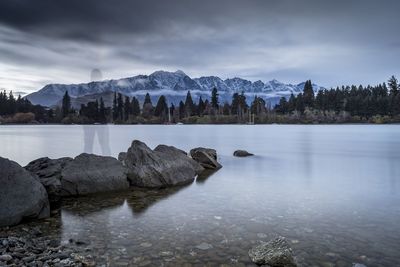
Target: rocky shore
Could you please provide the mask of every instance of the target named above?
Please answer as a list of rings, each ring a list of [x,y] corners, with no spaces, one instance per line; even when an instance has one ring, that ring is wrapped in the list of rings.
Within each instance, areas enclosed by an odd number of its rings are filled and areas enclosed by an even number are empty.
[[[60,214],[56,213],[49,218],[33,221],[26,224],[22,224],[10,227],[6,227],[0,228],[0,266],[27,266],[31,267],[54,266],[63,267],[74,266],[97,266],[91,254],[91,249],[86,246],[83,242],[72,240],[63,243],[60,238],[62,229],[61,225]]]
[[[197,148],[191,151],[191,157],[185,152],[172,146],[160,145],[153,150],[141,141],[134,140],[128,150],[119,154],[118,159],[90,154],[83,153],[74,158],[51,159],[46,157],[32,161],[24,168],[15,162],[0,157],[0,181],[3,185],[0,189],[0,227],[15,225],[25,221],[50,217],[50,209],[57,209],[59,203],[63,197],[77,197],[88,194],[127,190],[132,186],[147,188],[162,188],[181,185],[193,182],[196,176],[208,169],[218,169],[222,167],[217,161],[217,155],[215,150],[206,148]]]
[[[134,140],[127,152],[121,152],[118,159],[90,154],[83,153],[74,158],[67,158],[52,159],[45,157],[33,161],[23,168],[14,161],[0,157],[0,180],[2,184],[0,191],[0,266],[93,266],[97,265],[90,255],[90,249],[80,247],[84,242],[73,240],[61,245],[59,238],[61,233],[42,233],[40,225],[45,225],[47,229],[60,229],[60,226],[50,227],[47,225],[61,221],[57,218],[62,199],[66,197],[78,197],[90,194],[129,190],[134,190],[130,186],[146,188],[163,188],[181,185],[193,182],[196,176],[202,173],[207,169],[216,169],[222,167],[217,161],[216,150],[202,148],[203,158],[199,159],[191,157],[187,153],[172,146],[160,145],[153,150],[141,141]],[[37,220],[38,226],[19,223]],[[207,155],[207,151],[213,152]]]

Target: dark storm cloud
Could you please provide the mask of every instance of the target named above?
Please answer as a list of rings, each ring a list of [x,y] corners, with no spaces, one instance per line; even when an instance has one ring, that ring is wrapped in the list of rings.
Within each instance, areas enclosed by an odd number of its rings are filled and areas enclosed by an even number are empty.
[[[344,83],[375,83],[384,81],[390,74],[397,74],[400,53],[398,27],[400,23],[400,1],[377,1],[269,0],[231,0],[209,1],[175,0],[151,1],[39,0],[1,0],[0,5],[0,70],[3,74],[0,80],[0,86],[19,87],[24,90],[42,86],[46,82],[72,82],[85,81],[91,68],[100,67],[108,79],[148,72],[158,69],[182,69],[195,76],[203,75],[238,76],[246,78],[266,80],[276,78],[289,82],[297,82],[310,78],[323,85],[332,86]],[[12,79],[6,80],[5,75],[17,75],[21,78],[19,83]]]

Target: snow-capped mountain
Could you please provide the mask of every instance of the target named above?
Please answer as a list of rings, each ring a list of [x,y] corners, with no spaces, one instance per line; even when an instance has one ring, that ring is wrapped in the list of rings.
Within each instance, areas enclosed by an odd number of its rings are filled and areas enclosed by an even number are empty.
[[[239,78],[235,78],[223,80],[221,78],[214,76],[201,77],[192,79],[182,71],[179,70],[175,72],[157,71],[149,75],[142,75],[114,80],[109,80],[78,84],[51,84],[47,85],[38,91],[25,97],[34,104],[38,104],[46,106],[50,106],[58,104],[67,90],[71,98],[81,98],[90,95],[95,95],[99,96],[112,92],[117,92],[130,97],[135,96],[142,100],[147,92],[152,96],[152,100],[156,101],[160,95],[165,95],[169,102],[176,104],[185,99],[188,90],[190,90],[194,100],[197,100],[200,96],[204,99],[209,98],[214,87],[218,89],[220,97],[220,102],[230,101],[233,93],[237,92],[239,93],[244,92],[249,102],[256,96],[264,98],[268,103],[275,104],[282,96],[289,97],[292,93],[296,95],[304,90],[304,82],[296,85],[285,84],[276,80],[272,80],[268,82],[257,81],[253,82]],[[314,91],[321,90],[320,86],[313,84]]]

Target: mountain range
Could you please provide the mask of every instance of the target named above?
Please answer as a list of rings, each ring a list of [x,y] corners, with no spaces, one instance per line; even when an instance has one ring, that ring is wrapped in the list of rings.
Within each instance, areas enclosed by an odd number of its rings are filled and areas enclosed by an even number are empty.
[[[67,90],[71,98],[72,105],[77,108],[82,104],[104,97],[106,106],[110,106],[112,102],[112,93],[115,92],[131,97],[135,96],[142,102],[146,93],[150,94],[154,105],[161,94],[164,95],[169,103],[178,104],[180,100],[185,100],[187,92],[190,90],[193,100],[197,101],[200,96],[204,99],[209,99],[211,95],[211,91],[215,86],[218,90],[220,103],[230,102],[232,98],[232,94],[236,92],[245,94],[248,102],[251,102],[255,96],[261,97],[271,105],[275,105],[281,97],[289,97],[293,92],[294,96],[303,91],[304,83],[294,84],[287,84],[274,80],[263,82],[259,80],[254,82],[245,79],[239,78],[222,79],[216,76],[209,76],[197,78],[191,78],[182,71],[179,70],[175,72],[157,71],[149,75],[139,75],[132,77],[111,80],[97,81],[88,83],[74,84],[48,84],[38,91],[26,96],[33,104],[39,104],[45,106],[52,106],[59,105],[64,94]],[[323,88],[313,83],[313,88],[315,92]]]

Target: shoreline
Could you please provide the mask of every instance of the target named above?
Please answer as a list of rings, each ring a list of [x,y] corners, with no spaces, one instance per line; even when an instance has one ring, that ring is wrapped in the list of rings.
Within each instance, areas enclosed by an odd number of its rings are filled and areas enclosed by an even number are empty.
[[[165,124],[161,123],[129,124],[113,124],[115,123],[99,124],[95,123],[91,124],[74,124],[52,123],[14,123],[0,124],[0,128],[2,126],[42,126],[46,125],[67,126],[99,126],[103,125],[124,126],[132,126],[136,125],[145,126],[149,125],[150,126],[154,125],[155,126],[173,126],[180,125],[178,126],[186,125],[184,126],[191,125],[205,125],[209,126],[214,125],[218,126],[225,125],[263,125],[261,126],[268,125],[316,125],[314,126],[321,125],[400,125],[400,122],[379,123],[363,122],[345,122],[343,123],[256,123],[252,124],[244,123],[195,123],[192,124],[190,123],[173,123],[169,124],[165,123]]]

